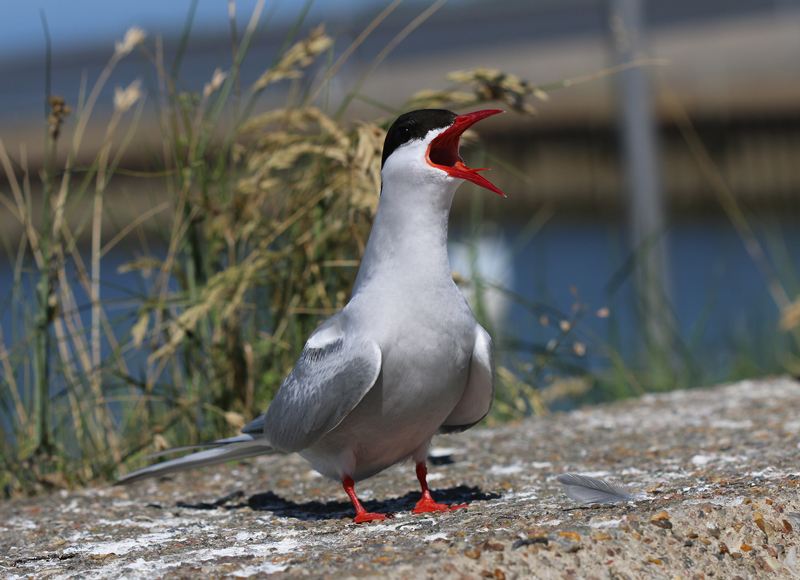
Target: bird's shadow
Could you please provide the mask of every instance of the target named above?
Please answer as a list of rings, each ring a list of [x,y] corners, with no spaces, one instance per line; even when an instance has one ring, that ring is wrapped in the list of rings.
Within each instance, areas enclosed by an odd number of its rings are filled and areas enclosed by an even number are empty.
[[[241,492],[231,494],[211,504],[202,502],[194,504],[178,502],[179,507],[202,510],[223,507],[227,509],[239,509],[248,507],[256,511],[267,511],[282,517],[293,517],[300,520],[311,521],[352,517],[354,512],[352,503],[335,501],[324,502],[312,501],[300,503],[287,500],[270,491],[254,495],[248,498],[246,503],[227,503],[231,499],[244,496]],[[478,487],[461,485],[455,487],[431,491],[436,502],[455,505],[468,504],[478,500],[498,499],[500,495],[490,492],[483,492]],[[421,492],[410,492],[401,497],[382,501],[370,500],[362,503],[367,511],[381,513],[410,511],[421,497]]]

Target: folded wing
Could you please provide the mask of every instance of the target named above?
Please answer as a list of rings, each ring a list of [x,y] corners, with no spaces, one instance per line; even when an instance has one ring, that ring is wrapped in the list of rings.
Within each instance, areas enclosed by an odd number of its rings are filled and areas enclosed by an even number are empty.
[[[475,342],[470,362],[468,382],[461,399],[440,428],[440,433],[447,433],[460,432],[468,429],[477,423],[487,414],[491,407],[495,392],[495,370],[491,337],[481,326],[477,324]]]
[[[266,413],[244,428],[243,433],[262,433],[273,448],[286,452],[297,452],[309,447],[337,425],[352,411],[374,384],[379,375],[381,367],[381,351],[377,344],[365,338],[348,333],[344,327],[344,311],[325,322],[312,334],[293,369],[282,385]]]

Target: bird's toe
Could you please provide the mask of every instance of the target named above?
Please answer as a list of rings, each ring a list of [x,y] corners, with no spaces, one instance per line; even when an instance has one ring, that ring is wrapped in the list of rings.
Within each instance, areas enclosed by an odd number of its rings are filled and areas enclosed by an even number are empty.
[[[446,511],[453,511],[451,510],[466,508],[466,504],[456,506],[452,506],[445,504],[439,504],[430,499],[423,497],[416,505],[412,512],[414,514],[418,514],[435,512]]]
[[[357,524],[370,522],[375,521],[383,521],[391,518],[395,515],[392,513],[382,514],[367,512],[362,512],[364,513],[357,514],[354,520]]]

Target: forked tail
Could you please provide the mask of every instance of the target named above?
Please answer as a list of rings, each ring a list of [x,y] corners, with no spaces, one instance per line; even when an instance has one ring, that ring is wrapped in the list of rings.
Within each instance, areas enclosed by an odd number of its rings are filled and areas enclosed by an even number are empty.
[[[280,453],[267,444],[264,438],[246,434],[201,445],[177,448],[153,455],[158,456],[187,449],[213,446],[213,448],[198,452],[182,457],[155,464],[132,472],[123,476],[117,481],[116,485],[131,483],[152,477],[160,477],[169,474],[196,468],[249,458],[267,454]]]

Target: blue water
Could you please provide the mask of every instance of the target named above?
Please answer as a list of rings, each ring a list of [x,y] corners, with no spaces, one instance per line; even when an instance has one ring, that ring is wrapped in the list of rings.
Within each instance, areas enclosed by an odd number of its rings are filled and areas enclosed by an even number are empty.
[[[495,342],[505,342],[513,360],[525,360],[527,355],[558,335],[558,313],[570,319],[574,304],[587,311],[576,327],[576,333],[557,350],[581,367],[610,366],[602,347],[615,348],[635,370],[645,364],[643,321],[637,304],[632,275],[624,269],[629,253],[624,223],[611,221],[562,219],[549,222],[514,258],[509,287],[517,294],[542,306],[543,310],[510,299],[505,319],[495,326]],[[705,383],[730,377],[734,368],[749,357],[759,373],[782,372],[779,350],[786,346],[788,338],[777,327],[780,313],[764,279],[733,227],[725,219],[701,218],[673,221],[665,237],[670,277],[665,293],[669,297],[675,357],[695,367],[697,379]],[[780,282],[791,299],[800,294],[800,218],[787,218],[771,221],[756,227],[757,235]],[[501,229],[504,246],[513,246],[520,228]],[[572,356],[572,342],[586,343],[587,353],[584,357]],[[540,313],[549,311],[547,327],[541,326]],[[610,310],[607,319],[595,315],[603,306]],[[471,237],[458,232],[455,237],[468,244]],[[519,338],[526,344],[521,348],[512,348]],[[488,271],[498,261],[489,259]]]
[[[474,238],[463,228],[453,227],[451,258],[454,270],[470,275],[469,246],[477,241],[478,269],[522,299],[500,293],[490,297],[489,320],[498,349],[508,364],[523,364],[558,334],[559,317],[571,318],[576,301],[586,312],[571,335],[556,351],[577,368],[601,370],[610,366],[605,347],[617,350],[634,370],[644,363],[644,335],[630,275],[623,275],[628,252],[623,222],[585,219],[553,219],[512,255],[508,253],[518,240],[521,228],[516,226],[494,228],[491,236]],[[759,270],[730,224],[722,219],[700,218],[672,222],[666,237],[670,275],[668,292],[674,317],[677,357],[693,361],[705,381],[725,379],[743,355],[754,359],[762,373],[780,371],[779,360],[784,337],[777,327],[779,312]],[[122,336],[135,321],[136,298],[148,294],[139,274],[119,274],[118,267],[134,257],[134,251],[118,249],[104,257],[102,294],[108,314]],[[790,299],[800,293],[797,275],[800,271],[800,218],[787,218],[757,227],[758,235]],[[0,320],[7,348],[25,336],[12,328],[11,304],[6,300],[13,282],[13,269],[6,256],[0,262]],[[84,291],[76,292],[87,333],[90,322],[89,301]],[[27,268],[23,294],[31,294],[33,268]],[[587,346],[586,355],[577,357],[572,344],[577,341]],[[143,369],[144,353],[130,360]],[[611,313],[604,319],[595,314],[603,306]],[[548,326],[542,326],[541,314],[548,314]]]

